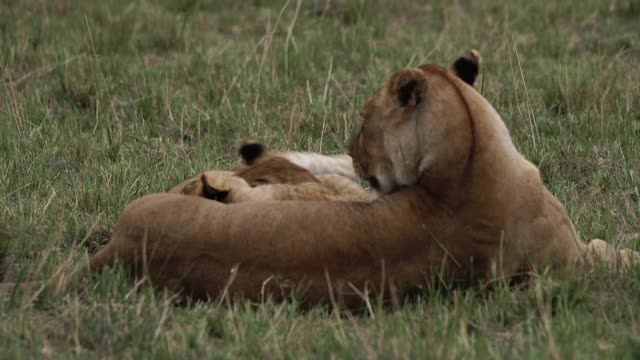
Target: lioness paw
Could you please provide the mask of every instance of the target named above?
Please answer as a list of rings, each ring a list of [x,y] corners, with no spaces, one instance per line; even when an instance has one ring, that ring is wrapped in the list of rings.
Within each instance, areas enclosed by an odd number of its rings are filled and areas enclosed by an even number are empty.
[[[472,86],[477,78],[479,71],[479,66],[481,61],[480,54],[477,50],[471,50],[468,54],[457,59],[452,66],[452,70],[457,76],[468,84]]]

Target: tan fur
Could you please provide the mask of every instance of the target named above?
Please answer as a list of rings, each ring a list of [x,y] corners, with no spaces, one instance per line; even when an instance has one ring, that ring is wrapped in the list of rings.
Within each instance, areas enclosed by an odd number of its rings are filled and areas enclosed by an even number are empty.
[[[639,254],[627,250],[617,252],[602,240],[595,240],[588,245],[582,243],[562,204],[544,187],[537,168],[523,157],[513,145],[506,127],[491,105],[476,91],[440,67],[433,65],[424,65],[416,69],[401,70],[388,80],[381,92],[369,99],[364,106],[364,122],[351,150],[355,168],[361,176],[374,182],[382,193],[391,193],[402,187],[408,187],[407,191],[424,191],[461,230],[450,234],[459,241],[441,240],[452,253],[462,253],[461,259],[469,259],[473,253],[486,266],[495,267],[499,261],[502,274],[511,274],[545,266],[564,267],[585,264],[592,265],[596,259],[604,260],[612,267],[629,265]]]
[[[327,174],[314,176],[311,172],[292,163],[282,156],[297,154],[295,152],[281,153],[274,153],[266,152],[250,164],[234,171],[207,171],[199,174],[171,188],[169,193],[206,197],[206,188],[218,193],[227,192],[228,194],[221,202],[229,204],[243,202],[266,201],[315,200],[350,201],[371,201],[375,196],[364,189],[360,185],[341,175]],[[313,154],[315,159],[321,160],[327,157],[319,154]],[[299,157],[307,154],[301,152]]]
[[[272,183],[251,187],[247,181],[236,174],[230,175],[226,172],[212,171],[206,171],[202,180],[208,186],[220,192],[229,192],[228,196],[220,202],[229,204],[245,202],[270,201],[315,200],[354,201],[369,201],[372,195],[351,181],[339,175],[320,175],[316,181],[303,182],[295,184],[281,183]],[[190,195],[202,196],[202,194],[192,194]]]
[[[363,125],[350,150],[357,172],[384,194],[372,202],[304,201],[267,201],[226,205],[198,197],[175,194],[154,194],[134,201],[124,210],[116,224],[110,243],[90,260],[90,271],[98,271],[117,259],[146,273],[155,285],[202,298],[240,295],[259,302],[266,293],[281,299],[294,289],[303,289],[301,298],[306,304],[328,299],[349,305],[361,303],[365,290],[388,295],[389,289],[416,286],[433,277],[443,281],[469,278],[472,274],[486,280],[547,267],[564,268],[593,264],[599,257],[611,265],[621,257],[623,266],[638,255],[628,251],[621,253],[597,239],[587,246],[581,242],[562,204],[545,189],[536,167],[518,153],[503,122],[490,104],[476,91],[444,68],[432,65],[398,71],[365,105]]]
[[[239,176],[221,175],[215,172],[205,172],[206,181],[212,187],[220,191],[229,191],[229,197],[222,202],[227,203],[233,203],[257,201],[277,201],[310,200],[355,201],[369,201],[373,199],[373,195],[369,193],[357,184],[341,175],[319,175],[316,181],[293,184],[281,183],[273,183],[252,187]],[[236,181],[238,179],[243,181]]]

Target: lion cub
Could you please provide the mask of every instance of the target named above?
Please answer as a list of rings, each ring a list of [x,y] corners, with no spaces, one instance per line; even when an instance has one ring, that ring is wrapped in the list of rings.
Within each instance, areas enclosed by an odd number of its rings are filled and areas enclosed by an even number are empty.
[[[169,192],[203,197],[228,204],[253,201],[317,200],[352,201],[371,201],[375,196],[350,179],[342,175],[330,174],[314,175],[306,169],[293,163],[277,153],[268,152],[262,144],[250,142],[242,145],[239,151],[245,166],[234,171],[206,171],[173,187]],[[322,160],[314,153],[314,158]]]

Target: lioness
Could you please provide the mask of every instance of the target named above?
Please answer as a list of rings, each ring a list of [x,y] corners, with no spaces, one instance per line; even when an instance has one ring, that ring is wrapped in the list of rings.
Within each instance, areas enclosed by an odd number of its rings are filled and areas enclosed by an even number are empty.
[[[120,262],[144,271],[155,285],[202,298],[242,295],[250,300],[260,300],[266,293],[278,297],[287,296],[287,285],[302,287],[301,300],[308,304],[328,298],[347,305],[360,304],[367,289],[387,296],[389,289],[416,286],[435,275],[442,280],[467,279],[471,274],[488,281],[498,276],[509,276],[549,266],[556,268],[581,268],[601,258],[615,266],[618,257],[625,264],[638,255],[629,251],[617,252],[599,239],[587,245],[581,242],[563,206],[543,185],[538,170],[517,151],[502,120],[490,104],[475,90],[452,72],[435,64],[399,70],[364,105],[364,121],[350,151],[356,171],[383,195],[371,202],[308,201],[271,201],[231,204],[224,204],[199,197],[165,193],[146,196],[131,203],[120,216],[109,244],[90,260],[90,271],[98,271],[118,258]]]
[[[369,193],[356,183],[348,179],[358,180],[351,157],[347,155],[329,156],[305,152],[268,152],[262,144],[245,140],[238,151],[246,167],[233,171],[224,171],[214,170],[201,173],[171,188],[168,193],[174,193],[198,196],[226,203],[275,200],[318,200],[363,201],[373,200],[375,196]],[[480,53],[472,49],[468,54],[455,61],[450,69],[461,79],[473,87],[479,71]]]
[[[334,169],[346,168],[350,167],[354,174],[350,157],[334,157],[317,154],[291,152],[281,153],[269,153],[261,143],[249,142],[242,145],[239,151],[245,166],[234,171],[205,171],[171,188],[168,193],[173,193],[198,196],[226,203],[235,203],[251,201],[318,200],[351,201],[369,201],[373,199],[374,195],[365,190],[357,183],[343,175],[331,174],[324,174],[314,175],[308,170],[289,161],[287,157],[303,160],[308,164],[324,164],[324,169],[328,171]],[[332,167],[325,164],[338,164]],[[343,164],[348,159],[348,165]]]

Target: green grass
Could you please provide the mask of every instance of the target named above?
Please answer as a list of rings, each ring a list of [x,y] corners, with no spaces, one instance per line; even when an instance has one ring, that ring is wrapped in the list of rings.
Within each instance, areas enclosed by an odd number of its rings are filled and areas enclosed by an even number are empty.
[[[359,122],[359,107],[395,69],[430,62],[446,65],[471,47],[483,54],[482,92],[507,122],[517,147],[541,168],[547,186],[565,203],[583,238],[602,238],[617,246],[640,247],[640,67],[639,1],[465,1],[401,2],[344,0],[303,2],[178,0],[147,1],[11,0],[0,5],[0,217],[0,275],[7,281],[47,278],[61,264],[100,247],[120,211],[134,198],[163,190],[201,169],[233,167],[236,146],[243,137],[252,136],[275,148],[344,153]],[[570,277],[546,275],[526,288],[438,290],[409,298],[400,306],[356,314],[337,314],[330,308],[299,309],[295,303],[266,303],[255,308],[246,303],[173,305],[167,296],[144,285],[140,289],[119,270],[110,270],[92,279],[84,291],[73,291],[63,296],[35,299],[19,295],[0,300],[0,358],[64,357],[307,358],[589,358],[640,358],[640,268],[622,276],[602,271]]]

